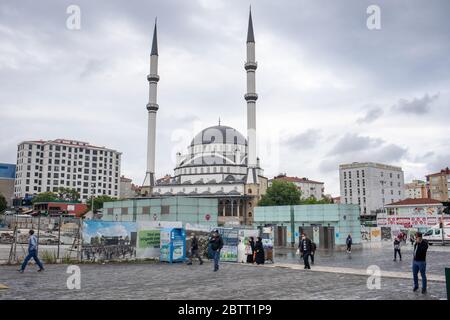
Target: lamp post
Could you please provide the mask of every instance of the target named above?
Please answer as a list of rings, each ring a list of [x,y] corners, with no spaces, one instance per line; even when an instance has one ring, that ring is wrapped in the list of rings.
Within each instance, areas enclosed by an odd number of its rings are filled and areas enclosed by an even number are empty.
[[[439,208],[439,210],[441,214],[441,228],[442,242],[442,246],[445,246],[444,228],[444,210],[441,208]]]
[[[92,218],[94,218],[94,203],[95,187],[95,183],[91,183],[91,204]]]

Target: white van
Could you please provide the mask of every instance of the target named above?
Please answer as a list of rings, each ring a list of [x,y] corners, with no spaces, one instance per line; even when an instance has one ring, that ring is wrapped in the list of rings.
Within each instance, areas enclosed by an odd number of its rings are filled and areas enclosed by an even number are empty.
[[[438,224],[429,229],[423,236],[423,239],[427,240],[430,245],[434,243],[439,244],[441,244],[443,239],[442,234],[442,230],[444,233],[444,241],[445,245],[450,244],[450,223],[448,222],[444,224],[444,229],[440,228],[440,225]]]

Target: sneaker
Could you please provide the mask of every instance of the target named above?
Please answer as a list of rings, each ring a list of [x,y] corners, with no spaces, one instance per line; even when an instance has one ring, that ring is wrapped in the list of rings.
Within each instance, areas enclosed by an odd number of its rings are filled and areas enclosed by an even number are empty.
[[[42,268],[37,271],[37,272],[41,272],[45,270],[46,269]]]
[[[422,291],[422,294],[426,294],[427,290],[426,289],[422,289],[421,293]]]
[[[20,273],[24,273],[24,271],[25,270],[21,269],[16,270]]]
[[[203,261],[201,261],[200,264],[201,266],[203,263]]]
[[[192,265],[192,262],[188,262],[190,263],[187,263],[187,265]]]
[[[418,287],[414,287],[413,290],[413,292],[416,292],[418,289]]]
[[[396,262],[396,259],[393,259],[394,262]]]

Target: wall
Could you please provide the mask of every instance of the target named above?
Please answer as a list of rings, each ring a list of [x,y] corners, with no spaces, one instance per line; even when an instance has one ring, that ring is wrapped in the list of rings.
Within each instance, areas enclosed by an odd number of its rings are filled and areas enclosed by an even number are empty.
[[[295,244],[298,245],[299,227],[309,227],[315,225],[325,227],[334,227],[334,239],[336,247],[345,245],[345,240],[348,234],[352,235],[354,245],[361,242],[360,232],[359,209],[358,205],[344,204],[321,204],[319,205],[280,206],[260,207],[256,207],[255,212],[254,225],[259,226],[266,224],[274,224],[278,226],[287,226],[287,242],[290,243],[292,238],[292,221],[293,219]]]
[[[109,202],[104,203],[102,220],[107,221],[182,221],[183,224],[187,223],[217,226],[218,199],[191,198],[185,197],[169,197],[167,198],[141,199],[137,199]],[[162,213],[162,206],[167,206],[168,210],[168,214]],[[146,207],[149,207],[149,213],[144,213]],[[129,213],[124,213],[122,208],[126,209]]]

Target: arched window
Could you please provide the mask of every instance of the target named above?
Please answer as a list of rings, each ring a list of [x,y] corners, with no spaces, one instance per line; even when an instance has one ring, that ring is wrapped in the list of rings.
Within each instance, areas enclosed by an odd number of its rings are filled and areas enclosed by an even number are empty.
[[[249,195],[250,194],[252,193],[252,189],[249,188],[248,191]]]

